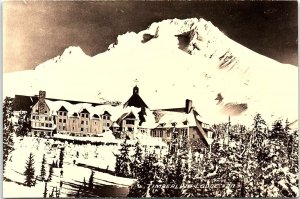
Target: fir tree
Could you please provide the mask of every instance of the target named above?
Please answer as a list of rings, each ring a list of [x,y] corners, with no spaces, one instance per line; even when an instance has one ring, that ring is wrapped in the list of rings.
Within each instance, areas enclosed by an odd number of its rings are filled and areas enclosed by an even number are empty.
[[[84,176],[83,185],[85,188],[86,186],[86,181]]]
[[[92,171],[90,176],[89,181],[88,187],[91,189],[93,189],[94,173],[94,171]]]
[[[21,112],[18,117],[18,126],[16,130],[16,135],[19,136],[26,136],[30,130],[30,122],[28,118],[30,117],[29,113],[27,111],[26,113],[22,112]]]
[[[35,182],[35,175],[34,162],[33,155],[34,154],[30,153],[29,158],[26,163],[25,171],[24,173],[25,177],[25,181],[24,184],[29,187],[34,186]]]
[[[266,126],[266,122],[265,121],[259,113],[255,115],[253,125],[252,124],[253,128],[253,132],[254,132],[253,138],[256,140],[252,143],[256,146],[261,146],[261,145],[263,142],[264,137],[265,139],[264,128]]]
[[[131,174],[129,166],[131,162],[129,156],[129,145],[127,144],[127,140],[125,139],[124,143],[121,144],[120,154],[116,155],[116,161],[115,172],[117,176],[127,177],[131,176]]]
[[[141,171],[137,177],[137,182],[131,188],[129,192],[128,197],[146,197],[148,192],[149,192],[152,184],[152,182],[154,179],[154,173],[155,175],[154,168],[154,164],[156,161],[155,155],[151,153],[152,154],[146,154],[144,161],[142,163],[141,167]]]
[[[13,99],[9,97],[7,97],[4,99],[3,108],[3,171],[5,170],[5,166],[8,159],[9,154],[13,151],[13,144],[14,146],[13,137],[13,131],[14,133],[13,125],[11,119],[13,115]]]
[[[49,168],[49,173],[47,181],[50,182],[52,179],[53,174],[54,170],[53,172],[53,167],[51,164]]]
[[[62,168],[63,167],[64,155],[64,149],[62,148],[60,149],[59,162],[59,168]]]
[[[47,186],[47,182],[45,182],[45,186],[43,196],[45,198],[47,198],[47,193],[48,191]]]
[[[141,169],[142,159],[142,150],[139,142],[136,142],[135,147],[135,154],[131,157],[133,158],[132,167],[132,175],[133,177],[137,177],[139,174]]]
[[[40,176],[42,181],[46,180],[45,179],[46,173],[45,166],[46,162],[45,153],[43,156],[41,168],[41,172]]]
[[[285,130],[282,124],[282,120],[276,120],[272,125],[272,137],[275,138],[282,138],[280,139],[284,138],[284,132]]]

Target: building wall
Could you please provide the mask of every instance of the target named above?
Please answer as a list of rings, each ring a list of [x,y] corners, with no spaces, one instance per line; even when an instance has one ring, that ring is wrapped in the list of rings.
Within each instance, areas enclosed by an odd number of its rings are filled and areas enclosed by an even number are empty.
[[[100,132],[104,132],[109,130],[112,125],[112,122],[109,115],[101,115],[101,120],[102,118],[101,123]]]
[[[138,130],[138,120],[136,119],[125,119],[122,121],[121,128],[122,126],[122,131],[127,131],[134,132]]]
[[[92,118],[91,123],[91,133],[96,134],[102,133],[101,123],[102,123],[100,119],[101,118]]]
[[[80,118],[80,127],[79,132],[84,133],[90,133],[91,131],[90,123],[90,119],[89,118],[90,114],[86,113],[81,113],[79,114]]]
[[[50,114],[50,110],[48,106],[46,104],[42,112],[40,111],[39,110],[39,103],[36,103],[33,107],[32,109],[30,121],[31,121],[31,132],[33,136],[44,136],[46,135],[51,136],[51,133],[54,128],[54,122],[53,118]]]
[[[73,132],[79,132],[80,130],[79,126],[80,128],[79,121],[79,117],[73,116],[72,116],[68,118],[68,131]]]
[[[60,131],[68,131],[71,129],[68,129],[68,112],[64,111],[58,111],[57,116],[57,121],[56,119],[57,125],[57,130]]]

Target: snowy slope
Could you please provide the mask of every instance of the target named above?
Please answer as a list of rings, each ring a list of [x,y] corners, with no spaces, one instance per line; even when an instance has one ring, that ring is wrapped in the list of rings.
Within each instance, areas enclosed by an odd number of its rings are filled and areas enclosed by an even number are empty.
[[[235,120],[250,120],[256,112],[260,112],[269,121],[282,117],[287,118],[291,121],[297,120],[298,108],[297,67],[281,63],[256,53],[230,39],[211,23],[203,19],[194,18],[185,20],[173,19],[151,24],[147,29],[138,33],[131,32],[118,37],[116,42],[110,46],[108,50],[93,57],[88,56],[78,47],[68,47],[63,54],[37,66],[35,70],[4,74],[4,95],[25,94],[30,95],[37,94],[39,90],[47,90],[47,97],[91,101],[99,101],[101,97],[110,100],[117,100],[125,103],[131,95],[135,79],[139,79],[140,95],[151,109],[179,107],[183,107],[186,98],[192,99],[194,105],[203,118],[210,122],[217,122],[226,121],[229,115],[243,117],[231,117]]]

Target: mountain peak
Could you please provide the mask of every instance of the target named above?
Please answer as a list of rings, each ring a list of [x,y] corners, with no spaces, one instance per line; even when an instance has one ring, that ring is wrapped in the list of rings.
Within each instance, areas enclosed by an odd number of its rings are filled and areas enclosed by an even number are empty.
[[[67,48],[66,48],[61,56],[63,57],[68,56],[75,56],[82,55],[86,55],[82,49],[78,46],[71,46]]]

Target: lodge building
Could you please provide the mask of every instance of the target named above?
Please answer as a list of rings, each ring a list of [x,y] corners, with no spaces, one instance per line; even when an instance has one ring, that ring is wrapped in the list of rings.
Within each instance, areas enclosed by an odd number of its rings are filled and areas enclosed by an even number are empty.
[[[15,101],[20,103],[22,99],[28,104],[32,103],[31,114],[31,136],[52,136],[57,133],[72,136],[101,136],[104,132],[112,131],[116,138],[125,138],[134,139],[140,135],[146,135],[160,139],[168,143],[170,143],[174,135],[181,135],[189,139],[191,142],[200,143],[205,146],[211,144],[212,140],[212,133],[208,124],[202,122],[199,114],[192,105],[192,100],[186,100],[185,107],[168,109],[150,110],[139,94],[139,88],[135,85],[132,95],[123,107],[92,103],[53,99],[46,98],[46,91],[39,91],[38,98],[30,97],[31,101],[27,99],[26,101],[26,96],[16,96]]]

